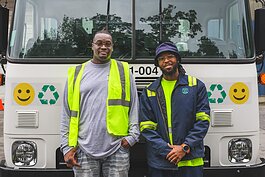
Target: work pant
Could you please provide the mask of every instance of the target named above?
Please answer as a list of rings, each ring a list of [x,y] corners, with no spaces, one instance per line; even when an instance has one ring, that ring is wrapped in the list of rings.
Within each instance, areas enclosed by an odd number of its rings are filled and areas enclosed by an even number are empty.
[[[147,177],[203,177],[203,167],[201,166],[197,166],[199,167],[181,167],[177,169],[179,170],[163,170],[150,167],[149,168],[149,176]]]
[[[99,176],[108,177],[128,177],[129,163],[129,150],[122,147],[120,147],[120,149],[110,156],[106,158],[100,159],[94,159],[88,156],[83,152],[82,151],[78,152],[77,156],[78,162],[81,166],[82,167],[75,167],[73,168],[75,176],[76,177],[101,177]]]

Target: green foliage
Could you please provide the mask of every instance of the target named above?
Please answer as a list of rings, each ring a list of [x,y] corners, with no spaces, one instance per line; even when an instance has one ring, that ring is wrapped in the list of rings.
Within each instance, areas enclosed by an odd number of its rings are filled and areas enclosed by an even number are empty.
[[[196,23],[197,17],[197,13],[193,10],[189,10],[189,12],[185,12],[179,11],[174,14],[173,11],[176,7],[177,6],[170,5],[162,11],[161,15],[157,15],[151,16],[147,18],[141,18],[140,20],[141,22],[146,23],[152,27],[152,34],[155,39],[158,39],[161,41],[171,41],[169,40],[177,35],[180,39],[183,34],[178,30],[180,25],[180,20],[188,20],[190,23],[190,27],[188,35],[192,38],[196,36],[198,31],[202,32],[200,23]],[[162,33],[163,38],[159,39],[160,34],[161,31]]]
[[[95,15],[88,20],[93,22],[92,33],[86,31],[82,24],[82,18],[75,18],[64,16],[62,23],[59,26],[57,31],[53,30],[50,30],[51,32],[44,31],[44,35],[43,39],[38,38],[35,42],[31,49],[28,50],[25,54],[21,53],[22,56],[27,57],[91,57],[92,55],[91,46],[93,38],[96,32],[101,30],[106,27],[112,35],[114,44],[114,49],[112,57],[117,58],[131,58],[132,54],[132,24],[127,22],[123,22],[121,17],[120,17],[115,14],[106,15],[100,14]],[[190,10],[187,12],[180,11],[173,13],[177,6],[168,5],[168,7],[163,9],[161,15],[155,15],[140,19],[140,21],[150,26],[151,28],[151,32],[146,32],[143,30],[135,30],[135,54],[139,57],[153,57],[155,54],[155,49],[160,42],[167,41],[177,36],[180,38],[184,35],[194,38],[200,32],[202,32],[202,27],[200,23],[197,23],[197,14],[195,10]],[[199,48],[197,52],[193,52],[189,51],[183,52],[183,56],[196,56],[200,57],[205,56],[224,56],[219,51],[214,42],[213,42],[205,36],[200,38],[198,46]],[[187,34],[183,34],[179,29],[180,25],[180,20],[188,20],[190,29],[183,29]]]
[[[202,44],[198,44],[199,48],[197,52],[199,56],[208,56],[206,57],[212,56],[216,56],[214,57],[218,56],[223,57],[223,53],[219,53],[219,49],[215,46],[215,42],[211,41],[210,39],[205,36],[204,36],[199,40],[201,43]]]

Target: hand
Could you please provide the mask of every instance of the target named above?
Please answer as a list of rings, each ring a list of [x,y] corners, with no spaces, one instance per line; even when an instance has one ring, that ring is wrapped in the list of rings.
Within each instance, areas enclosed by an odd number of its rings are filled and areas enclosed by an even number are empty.
[[[170,163],[174,163],[176,166],[178,163],[186,154],[182,149],[182,146],[180,145],[172,145],[168,144],[169,147],[172,148],[171,153],[170,151],[166,157],[166,159],[170,161]]]
[[[81,167],[80,164],[77,163],[76,154],[77,149],[76,148],[72,148],[71,150],[64,155],[64,160],[66,163],[67,167],[72,168],[74,166]]]
[[[130,148],[130,144],[128,142],[124,137],[121,142],[121,146],[124,148],[129,149]]]

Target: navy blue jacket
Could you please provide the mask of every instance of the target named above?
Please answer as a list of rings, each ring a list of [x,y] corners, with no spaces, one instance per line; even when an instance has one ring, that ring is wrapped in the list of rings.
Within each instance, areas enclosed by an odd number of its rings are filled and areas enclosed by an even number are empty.
[[[182,160],[189,160],[204,157],[204,147],[203,140],[208,130],[210,118],[210,108],[206,88],[203,82],[193,77],[196,81],[194,85],[189,85],[188,76],[183,74],[180,74],[173,91],[171,101],[172,123],[172,127],[173,145],[180,145],[184,143],[189,145],[191,149],[190,153],[185,155]],[[142,134],[145,138],[147,142],[147,157],[148,165],[154,168],[161,169],[176,169],[177,166],[169,162],[166,158],[167,155],[172,149],[168,146],[169,140],[165,98],[161,83],[162,76],[144,89],[140,98],[140,116],[139,120]],[[153,122],[156,126],[142,126],[142,124],[148,122]]]

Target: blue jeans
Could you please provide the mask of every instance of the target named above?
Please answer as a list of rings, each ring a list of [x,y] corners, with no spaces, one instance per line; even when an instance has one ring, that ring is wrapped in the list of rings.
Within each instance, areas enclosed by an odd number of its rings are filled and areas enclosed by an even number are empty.
[[[199,167],[181,167],[177,169],[179,170],[162,170],[150,167],[149,168],[149,177],[203,177],[203,167],[201,166],[197,166]]]
[[[108,177],[128,177],[129,163],[129,150],[122,147],[115,152],[115,153],[108,157],[101,159],[94,159],[88,156],[83,152],[79,151],[77,155],[78,163],[82,166],[80,167],[75,167],[73,168],[75,176],[76,177],[101,177],[99,176]]]

